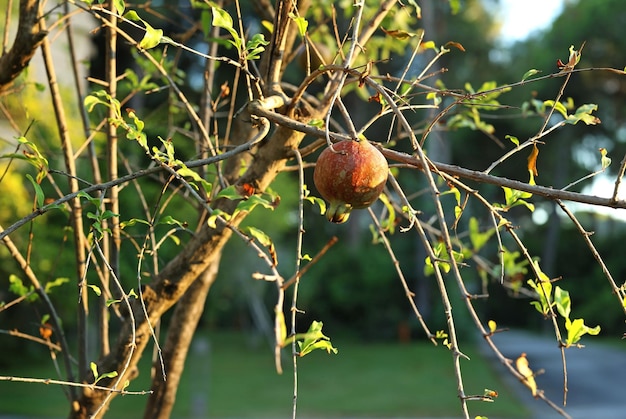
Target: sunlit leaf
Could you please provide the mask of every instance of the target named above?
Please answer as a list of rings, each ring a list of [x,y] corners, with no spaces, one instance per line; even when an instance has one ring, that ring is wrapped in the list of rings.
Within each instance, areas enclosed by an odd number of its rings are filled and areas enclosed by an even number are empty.
[[[607,150],[604,148],[600,148],[599,150],[601,154],[601,160],[602,170],[606,170],[610,165],[612,161],[607,155]]]
[[[437,49],[436,45],[434,41],[425,41],[420,44],[420,48],[425,50],[430,49],[437,51]]]
[[[65,277],[60,277],[48,282],[47,282],[44,288],[44,292],[48,293],[55,288],[60,286],[70,281],[69,278]]]
[[[90,362],[90,368],[93,375],[96,380],[99,376],[98,373],[97,364],[94,362]]]
[[[231,185],[226,188],[223,189],[217,194],[216,199],[220,198],[224,198],[232,200],[236,200],[244,197],[238,192],[236,185]]]
[[[273,243],[272,242],[271,238],[265,233],[261,230],[251,226],[249,226],[245,228],[245,230],[248,234],[255,238],[264,246],[269,246]]]
[[[560,315],[564,318],[568,319],[570,314],[571,308],[571,301],[570,296],[568,291],[564,290],[556,285],[554,293],[554,298],[556,305],[556,307]]]
[[[566,122],[570,124],[575,124],[581,121],[588,125],[596,125],[601,123],[600,119],[594,115],[592,115],[592,112],[596,111],[598,107],[596,104],[586,104],[577,108],[575,113],[566,117]]]
[[[112,378],[117,377],[118,374],[117,371],[112,371],[110,372],[101,374],[99,378]]]
[[[167,215],[158,220],[160,221],[157,223],[160,225],[176,225],[180,227],[183,227],[183,223],[178,220],[174,219],[171,215]]]
[[[35,191],[36,198],[37,208],[42,208],[44,204],[45,197],[42,189],[40,185],[34,180],[30,174],[26,174],[26,178],[31,182]]]
[[[120,223],[120,227],[123,229],[127,227],[133,226],[138,223],[148,225],[150,225],[151,224],[147,221],[142,219],[134,218],[127,221],[124,221]]]
[[[96,285],[92,284],[88,284],[87,286],[92,289],[97,296],[101,296],[101,289]]]
[[[254,60],[260,58],[260,54],[266,49],[264,47],[269,44],[269,41],[266,41],[263,34],[256,34],[246,43],[246,58],[249,60]]]
[[[294,13],[290,13],[289,16],[296,24],[298,28],[300,36],[303,37],[306,35],[307,27],[308,29],[308,21],[304,18],[300,16],[296,16]]]
[[[567,114],[567,110],[564,104],[560,102],[556,102],[553,100],[547,100],[543,102],[543,106],[549,108],[554,107],[554,110],[558,112],[559,112],[566,120],[568,116]]]
[[[489,320],[488,322],[488,326],[491,333],[494,333],[496,331],[497,327],[497,325],[495,321],[493,320]]]
[[[303,336],[302,342],[298,342],[300,348],[299,355],[302,357],[316,349],[322,349],[326,351],[330,354],[331,353],[337,354],[338,350],[331,345],[330,338],[322,333],[323,322],[313,321],[307,332]]]
[[[251,212],[256,206],[260,205],[265,208],[272,210],[274,209],[272,202],[258,195],[253,195],[246,199],[239,202],[236,208],[238,211],[242,211]]]
[[[586,334],[593,335],[598,335],[602,329],[598,326],[591,328],[584,324],[584,319],[580,318],[571,321],[567,317],[565,325],[567,332],[567,338],[566,342],[568,346],[573,345],[579,342],[582,337]]]
[[[273,33],[273,29],[274,27],[272,22],[266,20],[262,20],[261,23],[262,25],[270,34]]]
[[[395,209],[386,194],[382,193],[379,197],[381,201],[385,206],[387,210],[387,217],[381,221],[381,226],[387,231],[391,234],[393,234],[395,230],[396,218],[396,213]]]
[[[25,286],[20,278],[13,274],[9,274],[9,291],[21,297],[25,297],[28,296],[26,300],[30,302],[36,301],[38,299],[38,295],[34,291],[34,286]]]
[[[538,173],[536,165],[537,163],[537,159],[539,152],[538,148],[535,143],[533,143],[533,147],[530,154],[527,159],[527,163],[528,171],[534,175],[534,176],[538,176]]]
[[[125,8],[125,4],[124,0],[113,0],[113,4],[117,12],[120,16],[124,14]]]
[[[524,81],[530,77],[540,72],[540,71],[535,69],[531,69],[524,73],[524,74],[522,78],[522,81]]]
[[[212,7],[212,11],[213,15],[212,25],[225,29],[229,32],[232,38],[231,44],[235,46],[239,52],[242,48],[242,41],[237,32],[233,27],[233,22],[232,18],[227,11],[217,7]]]
[[[469,221],[468,229],[471,243],[474,251],[477,252],[481,250],[483,246],[487,243],[490,237],[495,233],[495,229],[490,229],[485,232],[481,233],[479,227],[479,220],[475,217],[471,217]]]
[[[277,336],[279,346],[285,346],[286,342],[287,334],[287,328],[284,315],[282,311],[277,309],[276,312],[276,319],[275,317],[276,326],[278,329],[278,334]]]
[[[537,386],[534,378],[534,374],[530,367],[525,353],[522,353],[515,361],[517,371],[524,377],[523,383],[531,390],[531,393],[534,397],[537,393]]]
[[[519,141],[517,137],[510,135],[505,135],[505,139],[507,139],[511,141],[511,142],[517,146],[519,146]]]
[[[459,0],[449,0],[449,3],[451,11],[452,14],[455,15],[460,11],[461,7],[461,1]]]

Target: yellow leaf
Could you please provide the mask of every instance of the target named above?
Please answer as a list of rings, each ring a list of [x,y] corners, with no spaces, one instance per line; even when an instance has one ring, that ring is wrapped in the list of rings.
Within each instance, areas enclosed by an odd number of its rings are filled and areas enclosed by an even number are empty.
[[[533,371],[530,369],[528,361],[524,352],[516,359],[516,368],[520,374],[524,377],[523,383],[531,390],[531,394],[535,397],[537,394],[537,388],[535,380]]]
[[[287,329],[283,312],[279,309],[276,309],[275,318],[276,336],[277,342],[280,346],[284,346],[285,341],[287,337]]]
[[[538,174],[536,166],[537,159],[539,152],[538,148],[535,143],[534,145],[533,143],[533,148],[528,158],[528,169],[534,176],[538,176]]]
[[[488,322],[488,326],[491,333],[494,333],[496,331],[497,327],[497,325],[495,321],[493,320],[489,320]]]

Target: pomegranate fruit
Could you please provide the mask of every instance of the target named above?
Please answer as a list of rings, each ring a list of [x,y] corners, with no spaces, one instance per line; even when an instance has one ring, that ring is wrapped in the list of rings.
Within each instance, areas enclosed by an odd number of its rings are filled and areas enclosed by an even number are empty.
[[[321,196],[329,203],[325,215],[328,220],[335,223],[341,223],[346,222],[352,209],[360,209],[369,207],[379,196],[383,189],[387,179],[388,171],[388,164],[382,153],[366,140],[362,139],[357,141],[349,140],[341,141],[333,145],[334,151],[328,148],[321,153],[317,161],[314,172],[314,183]]]

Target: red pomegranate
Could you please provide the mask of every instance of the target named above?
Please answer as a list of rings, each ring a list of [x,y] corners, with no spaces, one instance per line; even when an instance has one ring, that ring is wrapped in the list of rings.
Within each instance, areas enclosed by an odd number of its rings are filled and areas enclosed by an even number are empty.
[[[386,182],[388,173],[388,164],[382,153],[366,140],[362,139],[357,141],[351,140],[341,141],[333,145],[334,151],[328,148],[321,153],[317,161],[314,172],[314,183],[322,197],[330,203],[325,214],[328,220],[335,223],[342,223],[347,221],[351,210],[366,208],[376,200],[382,191]]]

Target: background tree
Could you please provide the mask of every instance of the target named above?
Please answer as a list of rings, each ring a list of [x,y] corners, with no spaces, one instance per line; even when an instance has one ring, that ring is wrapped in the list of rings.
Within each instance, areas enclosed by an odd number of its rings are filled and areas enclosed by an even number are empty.
[[[487,286],[533,297],[536,309],[549,320],[562,350],[577,345],[582,335],[600,332],[572,314],[566,276],[556,286],[517,232],[537,196],[557,204],[577,227],[578,238],[604,268],[604,261],[566,202],[581,202],[609,208],[626,208],[617,195],[624,164],[617,173],[613,198],[603,198],[536,185],[559,164],[543,165],[549,134],[599,124],[595,107],[582,98],[566,99],[564,92],[578,77],[623,77],[621,69],[577,69],[590,46],[558,49],[559,66],[548,66],[543,76],[529,66],[502,82],[476,79],[467,67],[477,68],[488,59],[489,43],[473,43],[474,19],[486,19],[480,1],[466,2],[467,15],[458,15],[459,1],[449,1],[444,12],[436,2],[293,2],[192,2],[189,7],[166,3],[158,9],[151,5],[63,3],[63,13],[45,13],[41,4],[24,0],[21,4],[15,46],[0,60],[0,88],[6,100],[3,110],[15,132],[14,150],[6,151],[3,183],[25,184],[33,206],[2,217],[1,236],[13,265],[5,265],[13,300],[3,305],[0,314],[17,309],[30,311],[25,302],[32,300],[44,343],[63,360],[62,379],[67,386],[71,417],[99,417],[138,373],[138,362],[151,343],[155,348],[152,385],[144,417],[169,417],[191,340],[226,251],[225,246],[235,236],[261,258],[252,277],[270,282],[273,286],[271,327],[276,366],[280,373],[283,347],[291,347],[294,362],[313,348],[334,350],[316,318],[300,315],[300,310],[332,314],[350,323],[355,313],[367,312],[366,323],[383,316],[395,323],[403,316],[397,312],[371,313],[367,300],[377,293],[378,278],[393,272],[424,335],[434,342],[441,341],[451,350],[463,415],[469,417],[468,400],[490,400],[494,395],[466,395],[460,362],[463,357],[453,306],[464,305],[477,333],[485,338],[500,360],[541,399],[521,355],[516,369],[490,340],[499,326],[480,317],[475,302],[489,299]],[[384,196],[367,212],[355,213],[346,226],[319,225],[325,206],[314,191],[309,169],[318,149],[339,140],[357,140],[372,139],[392,165]],[[44,94],[55,114],[55,124],[35,124],[21,103],[41,87],[17,76],[40,43],[48,82]],[[72,17],[94,16],[103,48],[92,64],[89,92],[83,92],[73,42]],[[428,326],[421,309],[430,298],[414,299],[411,280],[422,270],[441,301],[442,327]],[[60,90],[50,41],[60,34],[68,37],[75,88],[72,93]],[[299,278],[315,263],[337,278],[327,289],[299,293]],[[346,259],[323,255],[324,245],[339,228],[348,230],[341,241],[357,268],[345,273]],[[440,39],[444,34],[430,34],[428,13],[439,13],[461,28],[456,39]],[[531,118],[537,124],[530,133],[496,129],[496,118]],[[357,282],[341,306],[318,307],[315,291],[341,301],[342,290],[331,288],[345,281]],[[554,81],[558,84],[532,98],[509,100],[505,93]],[[605,268],[604,274],[615,305],[623,310],[624,290]],[[385,250],[384,262],[368,257],[363,247],[366,237]],[[78,371],[74,371],[67,331],[76,329]],[[597,164],[604,170],[610,165],[605,154],[597,153]],[[61,250],[44,247],[47,239],[63,244]],[[456,166],[437,158],[447,153]],[[415,262],[416,241],[423,252]],[[90,334],[89,323],[97,324],[95,336]],[[430,154],[434,143],[444,153]],[[80,114],[80,126],[68,117]],[[361,232],[370,223],[370,235]]]

